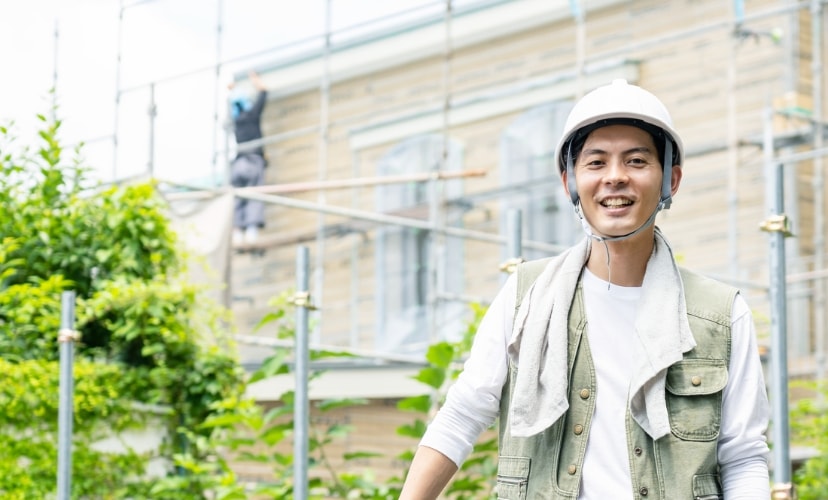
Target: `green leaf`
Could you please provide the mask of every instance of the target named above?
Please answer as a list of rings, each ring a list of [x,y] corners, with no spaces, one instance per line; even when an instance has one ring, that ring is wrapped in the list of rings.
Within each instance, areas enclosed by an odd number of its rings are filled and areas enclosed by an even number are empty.
[[[424,434],[426,429],[426,424],[421,420],[417,419],[413,424],[408,424],[398,427],[396,431],[398,435],[412,437],[417,439],[421,438]]]
[[[351,453],[344,453],[343,457],[346,461],[351,460],[356,460],[370,458],[378,458],[384,455],[380,453],[370,452],[353,452]]]
[[[287,363],[288,353],[286,350],[275,351],[273,355],[265,359],[261,366],[255,371],[248,381],[248,383],[252,383],[275,376],[289,373],[289,367]]]
[[[345,398],[341,399],[334,399],[324,400],[317,403],[316,406],[319,410],[324,412],[336,409],[367,405],[370,402],[366,399],[356,398]]]
[[[234,413],[212,416],[208,417],[200,426],[202,429],[221,427],[225,428],[237,425],[245,421],[245,417],[242,415]]]
[[[288,424],[275,425],[266,429],[266,430],[259,435],[259,439],[268,446],[272,446],[280,442],[288,436],[292,434],[293,428],[293,423]]]
[[[422,369],[414,376],[412,378],[421,382],[435,389],[439,389],[442,386],[446,379],[446,369],[427,367]]]
[[[453,360],[455,352],[453,346],[447,342],[440,342],[430,346],[427,351],[426,358],[432,365],[442,368],[448,368]]]
[[[283,405],[276,406],[271,409],[265,414],[264,418],[264,422],[270,422],[274,420],[284,416],[293,414],[293,409],[292,400],[288,403],[283,400]]]
[[[353,426],[349,425],[339,424],[335,424],[327,428],[325,435],[328,437],[345,437],[353,430]]]
[[[400,400],[397,404],[398,409],[406,411],[414,411],[423,413],[427,413],[430,411],[432,404],[431,397],[427,395],[423,395],[410,397]]]
[[[310,350],[310,359],[314,361],[331,358],[352,358],[357,357],[353,354],[348,352],[325,350]]]
[[[273,312],[267,314],[254,326],[253,331],[257,331],[264,326],[272,322],[277,321],[284,316],[284,310],[281,310]]]

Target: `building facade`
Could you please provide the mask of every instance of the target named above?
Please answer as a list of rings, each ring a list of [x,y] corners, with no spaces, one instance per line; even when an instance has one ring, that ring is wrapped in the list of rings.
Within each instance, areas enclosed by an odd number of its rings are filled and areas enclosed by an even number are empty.
[[[648,89],[664,101],[685,144],[684,177],[671,209],[657,218],[683,265],[738,286],[754,310],[761,345],[770,344],[769,236],[759,225],[769,217],[768,200],[783,192],[793,237],[786,239],[788,279],[788,340],[792,376],[819,376],[825,345],[825,243],[824,122],[823,4],[772,0],[722,2],[717,0],[597,0],[574,3],[566,0],[474,1],[334,37],[326,48],[276,60],[257,68],[270,89],[265,121],[268,184],[283,187],[258,194],[267,201],[267,225],[255,248],[238,249],[232,258],[232,302],[245,359],[253,366],[270,352],[247,337],[267,337],[273,333],[253,328],[271,309],[270,298],[296,286],[296,245],[306,245],[310,252],[310,292],[317,309],[311,312],[310,343],[349,349],[362,354],[328,371],[331,377],[346,377],[372,404],[372,418],[387,413],[386,423],[400,421],[392,401],[418,392],[406,382],[432,341],[457,339],[470,317],[469,303],[491,301],[506,277],[499,265],[511,257],[534,258],[550,255],[583,237],[552,161],[554,149],[570,106],[585,92],[619,77]],[[366,464],[392,475],[404,466],[392,457],[411,444],[377,422],[389,456]],[[272,405],[289,380],[259,382],[252,390],[258,399]],[[512,256],[510,214],[521,213],[522,253]],[[784,164],[781,188],[768,175],[768,164]],[[399,380],[399,395],[386,386]],[[324,397],[311,384],[311,398]]]

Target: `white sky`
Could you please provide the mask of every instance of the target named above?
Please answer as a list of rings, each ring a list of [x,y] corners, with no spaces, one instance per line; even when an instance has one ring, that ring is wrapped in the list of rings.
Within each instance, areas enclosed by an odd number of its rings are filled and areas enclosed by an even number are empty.
[[[51,114],[50,88],[56,85],[57,115],[63,122],[61,138],[65,146],[84,141],[84,157],[100,179],[105,181],[148,172],[151,147],[154,152],[153,172],[158,178],[182,181],[211,177],[216,170],[223,172],[224,131],[214,128],[214,113],[224,114],[226,87],[232,75],[273,60],[286,52],[270,51],[262,55],[264,51],[323,34],[326,24],[326,0],[137,0],[1,0],[0,5],[0,68],[4,68],[0,91],[0,124],[15,123],[15,134],[25,145],[34,143],[38,127],[37,114]],[[331,0],[330,21],[334,31],[396,12],[424,6],[419,12],[441,12],[440,0],[396,0],[387,3],[374,0]],[[150,146],[150,82],[154,82],[156,109],[154,140]],[[216,27],[221,5],[222,36],[219,44]],[[224,63],[218,81],[214,64],[220,60]],[[217,166],[213,166],[214,144],[219,148]],[[118,87],[122,89],[119,106],[115,105]],[[117,148],[112,136],[118,131]],[[121,3],[125,6],[120,24]]]

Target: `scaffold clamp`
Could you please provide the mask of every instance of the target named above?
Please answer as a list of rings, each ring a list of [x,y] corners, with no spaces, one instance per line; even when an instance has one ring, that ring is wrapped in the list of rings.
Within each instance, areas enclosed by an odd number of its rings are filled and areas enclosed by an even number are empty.
[[[58,333],[58,342],[62,343],[67,342],[75,342],[80,340],[80,333],[76,330],[65,328],[61,328]]]
[[[797,499],[794,487],[792,483],[778,483],[773,485],[771,493],[771,500],[793,500]]]
[[[777,215],[772,215],[760,223],[760,230],[767,232],[781,232],[786,237],[794,236],[790,229],[789,219],[786,214],[779,214]]]
[[[316,310],[317,308],[312,303],[311,297],[309,291],[304,291],[300,292],[296,292],[290,302],[291,303],[296,306],[305,308],[309,310]]]
[[[526,261],[521,257],[517,257],[508,259],[499,265],[499,269],[501,272],[505,272],[510,274],[514,273],[518,265]]]

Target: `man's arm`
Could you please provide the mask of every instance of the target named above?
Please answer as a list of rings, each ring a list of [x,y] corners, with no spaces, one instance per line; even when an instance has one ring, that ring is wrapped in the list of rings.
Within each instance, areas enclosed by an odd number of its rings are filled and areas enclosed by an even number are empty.
[[[267,88],[266,86],[260,77],[256,72],[251,70],[248,74],[249,79],[257,91],[256,97],[254,100],[251,110],[256,116],[260,116],[264,108],[267,95]]]
[[[768,449],[765,437],[770,412],[752,317],[750,310],[742,297],[738,294],[733,305],[731,354],[728,383],[724,391],[722,411],[722,424],[719,438],[718,455],[721,477],[726,500],[770,498],[767,457]]]
[[[251,82],[258,91],[266,91],[267,89],[264,83],[261,79],[257,72],[251,70],[248,72],[248,76]]]
[[[471,451],[478,436],[495,421],[499,411],[500,395],[507,376],[508,365],[506,348],[511,329],[516,290],[516,280],[513,274],[494,299],[480,323],[468,358],[461,373],[448,392],[445,403],[440,409],[421,440],[405,481],[400,500],[433,500],[438,497]]]
[[[451,479],[458,469],[457,465],[450,459],[441,453],[431,448],[421,445],[416,452],[404,484],[399,500],[431,500],[436,499]]]

